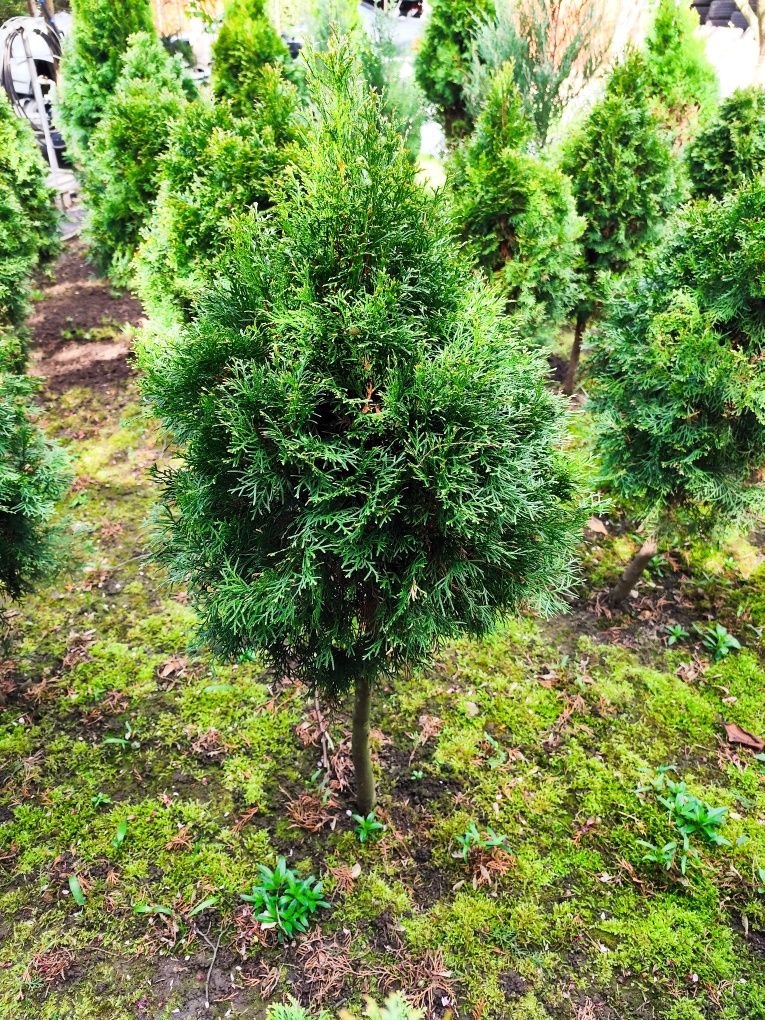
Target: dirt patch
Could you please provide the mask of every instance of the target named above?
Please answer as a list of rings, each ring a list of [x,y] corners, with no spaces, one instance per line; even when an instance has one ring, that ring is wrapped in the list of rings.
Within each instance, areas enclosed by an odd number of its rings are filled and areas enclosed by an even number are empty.
[[[36,302],[29,324],[32,335],[31,372],[46,378],[48,391],[60,392],[73,386],[117,392],[122,383],[132,375],[129,336],[125,335],[126,327],[136,326],[143,320],[141,303],[129,293],[114,291],[108,280],[99,277],[87,259],[83,243],[74,239],[66,245],[56,265],[52,279],[40,279],[41,299]]]

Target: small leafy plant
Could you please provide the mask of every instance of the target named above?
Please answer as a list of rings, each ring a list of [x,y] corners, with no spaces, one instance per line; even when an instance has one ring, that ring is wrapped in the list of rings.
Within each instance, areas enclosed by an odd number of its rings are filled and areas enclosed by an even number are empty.
[[[714,662],[720,661],[728,656],[732,650],[741,650],[741,645],[737,638],[733,635],[721,624],[716,623],[703,630],[703,645],[710,653]]]
[[[351,818],[356,822],[355,831],[361,844],[370,840],[374,836],[384,831],[385,825],[376,819],[374,810],[365,816],[358,814],[353,814]]]
[[[638,788],[638,793],[652,790],[656,793],[658,801],[668,810],[671,819],[675,822],[681,839],[669,842],[660,847],[643,840],[637,842],[647,849],[643,861],[659,864],[667,870],[671,869],[680,850],[679,865],[681,873],[685,876],[689,858],[698,858],[698,851],[691,845],[691,839],[695,837],[715,846],[731,846],[730,842],[718,830],[726,820],[728,809],[724,807],[712,807],[689,792],[685,782],[673,779],[669,774],[674,766],[661,766],[648,784]]]
[[[279,940],[289,939],[308,930],[312,915],[320,908],[329,908],[330,904],[323,898],[323,884],[312,876],[301,880],[291,869],[287,868],[285,857],[279,857],[275,868],[271,869],[264,865],[258,865],[260,881],[254,885],[252,894],[242,894],[242,899],[253,905],[256,918],[265,929],[277,929]]]
[[[471,849],[476,848],[483,850],[498,848],[509,851],[509,846],[507,838],[498,834],[492,829],[487,827],[483,835],[478,829],[475,822],[471,821],[464,835],[456,837],[461,850],[454,856],[461,857],[467,863]]]
[[[689,632],[680,624],[674,624],[666,627],[667,639],[667,645],[672,646],[686,639],[690,636]]]

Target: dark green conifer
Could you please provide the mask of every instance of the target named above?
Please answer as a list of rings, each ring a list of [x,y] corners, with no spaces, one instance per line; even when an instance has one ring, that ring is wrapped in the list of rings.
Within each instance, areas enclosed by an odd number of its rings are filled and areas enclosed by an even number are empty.
[[[65,456],[59,448],[47,440],[36,421],[30,403],[40,384],[23,373],[16,343],[0,338],[0,595],[16,599],[28,591],[36,582],[49,574],[58,562],[59,534],[54,522],[55,505],[68,488],[69,482]]]
[[[737,188],[749,178],[761,174],[765,166],[765,93],[760,85],[739,89],[721,103],[716,114],[706,127],[691,141],[686,152],[686,164],[694,197],[720,197]]]
[[[584,283],[578,305],[575,338],[565,388],[568,393],[573,392],[584,333],[590,318],[599,311],[608,279],[636,268],[636,263],[659,239],[669,214],[679,197],[670,145],[650,104],[645,58],[633,50],[612,70],[604,95],[594,106],[584,122],[573,134],[564,148],[562,170],[571,178],[578,213],[585,221],[582,243],[584,260]]]
[[[22,325],[26,313],[29,279],[34,268],[50,261],[59,252],[58,215],[54,202],[54,192],[46,185],[46,170],[29,123],[16,116],[0,88],[0,333]]]
[[[355,689],[353,744],[359,806],[368,812],[375,798],[368,744],[371,690],[382,676],[425,662],[438,642],[459,633],[483,634],[503,615],[528,602],[551,606],[564,585],[572,540],[581,520],[569,470],[559,450],[563,418],[559,400],[545,387],[543,367],[513,333],[497,301],[476,277],[453,240],[441,202],[417,182],[414,164],[345,50],[317,61],[312,86],[313,111],[270,213],[249,224],[227,260],[227,273],[177,341],[148,344],[141,354],[147,393],[177,445],[180,466],[164,474],[166,527],[160,553],[189,588],[202,619],[203,634],[218,652],[231,657],[258,648],[278,671],[302,677],[330,698]]]
[[[677,536],[697,533],[707,537],[761,518],[765,509],[765,486],[761,480],[765,461],[765,321],[761,313],[765,296],[765,186],[760,178],[725,199],[698,203],[687,208],[643,277],[632,283],[596,332],[588,380],[598,427],[598,448],[606,481],[643,526],[647,541],[611,595],[615,604],[625,599],[659,545],[673,540]]]
[[[470,59],[478,18],[482,15],[490,16],[494,8],[494,0],[433,0],[423,38],[416,56],[415,67],[417,79],[427,98],[435,107],[447,131],[459,134],[464,130],[466,109],[464,91],[469,71]]]
[[[576,212],[570,183],[561,171],[527,150],[535,132],[515,83],[512,65],[506,64],[497,71],[471,138],[455,152],[447,174],[454,193],[454,214],[456,222],[478,257],[479,264],[495,279],[511,313],[519,316],[526,336],[545,339],[563,322],[576,300],[579,282],[577,270],[581,255],[578,239],[583,225]]]

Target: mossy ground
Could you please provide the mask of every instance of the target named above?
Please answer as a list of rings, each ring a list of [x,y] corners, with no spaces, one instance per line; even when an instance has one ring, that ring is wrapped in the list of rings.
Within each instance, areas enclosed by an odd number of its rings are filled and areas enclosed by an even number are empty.
[[[118,400],[95,388],[69,388],[49,397],[45,413],[49,429],[69,446],[77,479],[66,505],[72,538],[68,568],[53,584],[24,601],[8,621],[11,643],[0,676],[0,1015],[6,1020],[124,1020],[204,1016],[261,1018],[265,1005],[292,992],[319,1009],[397,987],[428,1002],[435,1016],[518,1019],[754,1020],[765,1013],[765,763],[746,748],[726,743],[723,721],[765,736],[765,671],[761,635],[765,620],[765,568],[756,545],[742,539],[722,552],[692,546],[664,557],[625,614],[609,619],[597,596],[637,540],[616,526],[587,540],[582,590],[569,614],[550,622],[516,619],[487,641],[451,644],[422,674],[386,685],[376,695],[374,742],[385,834],[360,846],[349,817],[347,706],[319,708],[311,694],[249,663],[218,665],[193,644],[193,614],[146,558],[147,528],[155,493],[148,469],[162,456],[162,439],[141,413],[134,381],[127,381]],[[283,947],[259,928],[239,896],[252,887],[257,863],[272,864],[280,853],[300,872],[325,878],[331,906],[308,938]],[[660,848],[678,834],[649,779],[668,764],[702,801],[729,809],[721,831],[730,844],[715,848],[697,837],[686,875],[646,862],[644,840]],[[694,625],[712,620],[725,624],[745,647],[719,663],[709,663]],[[506,837],[508,849],[459,857],[458,839],[472,822]],[[668,649],[665,627],[682,622],[691,637]],[[85,898],[82,907],[71,893],[74,876]]]

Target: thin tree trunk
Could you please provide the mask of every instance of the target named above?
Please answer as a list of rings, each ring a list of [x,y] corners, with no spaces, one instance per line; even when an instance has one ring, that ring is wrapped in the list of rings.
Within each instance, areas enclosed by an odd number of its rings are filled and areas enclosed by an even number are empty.
[[[563,387],[563,392],[569,396],[573,394],[577,376],[581,353],[583,338],[588,320],[588,316],[582,312],[578,312],[576,321],[574,341]]]
[[[355,772],[357,804],[361,813],[365,816],[374,809],[376,802],[376,791],[369,743],[371,698],[369,680],[365,678],[356,680],[352,735],[352,756]]]
[[[609,603],[613,606],[619,606],[630,593],[652,559],[658,552],[657,540],[653,537],[648,537],[636,555],[626,568],[621,578],[612,590],[609,596]]]

